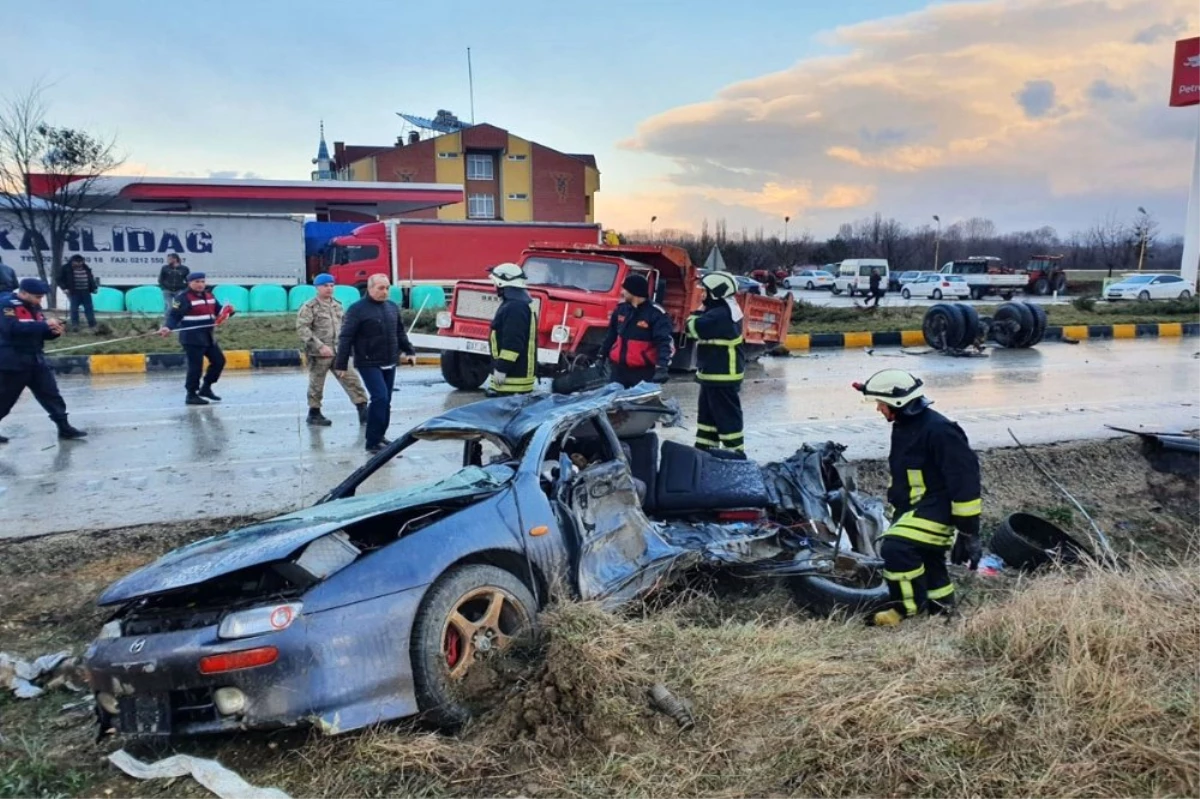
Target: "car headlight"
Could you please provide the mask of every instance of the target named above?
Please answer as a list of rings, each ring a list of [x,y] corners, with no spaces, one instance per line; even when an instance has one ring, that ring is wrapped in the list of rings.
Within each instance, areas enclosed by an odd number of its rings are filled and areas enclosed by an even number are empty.
[[[436,327],[440,329],[447,329],[451,327],[452,323],[452,319],[451,314],[447,311],[442,311],[437,313],[436,318],[435,316]]]
[[[289,627],[302,612],[302,603],[295,602],[254,608],[229,614],[221,620],[218,630],[218,637],[224,639],[235,639],[281,631]]]
[[[563,325],[557,325],[552,329],[551,336],[551,342],[558,344],[564,344],[570,341],[570,327]]]

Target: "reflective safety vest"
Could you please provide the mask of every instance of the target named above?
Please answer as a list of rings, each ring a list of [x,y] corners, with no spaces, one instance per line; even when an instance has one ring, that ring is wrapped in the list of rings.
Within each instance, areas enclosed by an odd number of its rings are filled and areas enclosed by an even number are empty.
[[[723,302],[701,312],[694,312],[688,320],[684,329],[688,336],[697,339],[697,380],[701,382],[727,384],[741,382],[744,377],[745,361],[741,321],[734,321],[728,304]]]
[[[926,544],[949,547],[954,541],[955,520],[980,515],[982,507],[980,469],[978,459],[959,425],[933,410],[928,408],[913,416],[899,414],[893,423],[889,468],[891,481],[886,497],[895,510],[894,522],[885,535],[900,537]]]
[[[505,374],[503,385],[491,385],[492,390],[501,393],[515,394],[532,392],[536,381],[537,345],[537,317],[532,310],[532,301],[526,291],[507,287],[504,291],[504,300],[492,320],[489,339],[493,370]]]

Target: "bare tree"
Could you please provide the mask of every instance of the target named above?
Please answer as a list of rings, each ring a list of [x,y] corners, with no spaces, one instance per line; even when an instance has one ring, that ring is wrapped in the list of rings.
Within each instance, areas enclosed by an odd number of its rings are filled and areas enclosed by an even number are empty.
[[[122,165],[123,159],[115,155],[115,141],[99,139],[84,131],[51,125],[46,121],[47,111],[42,85],[35,85],[26,94],[7,101],[0,113],[0,213],[13,218],[23,231],[23,245],[27,244],[42,279],[55,286],[65,247],[78,224],[107,204],[109,198],[96,192],[98,179]],[[30,175],[44,175],[43,191],[35,194]],[[52,290],[49,300],[53,306],[55,296]]]
[[[1094,253],[1094,261],[1107,270],[1110,278],[1114,270],[1126,269],[1136,242],[1134,231],[1115,215],[1110,213],[1105,218],[1098,220],[1088,232],[1088,242]]]

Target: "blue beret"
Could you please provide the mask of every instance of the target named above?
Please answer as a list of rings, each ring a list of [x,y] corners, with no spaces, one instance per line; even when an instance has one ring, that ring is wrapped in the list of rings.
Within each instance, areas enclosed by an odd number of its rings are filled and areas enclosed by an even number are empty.
[[[313,283],[315,286],[319,286],[329,284],[333,284],[336,282],[334,277],[326,272],[315,276]]]
[[[192,272],[187,275],[186,281],[189,282],[197,280],[205,279],[206,277],[205,272]]]
[[[37,278],[25,278],[20,281],[19,286],[20,290],[30,294],[43,296],[49,294],[49,287],[45,282]]]

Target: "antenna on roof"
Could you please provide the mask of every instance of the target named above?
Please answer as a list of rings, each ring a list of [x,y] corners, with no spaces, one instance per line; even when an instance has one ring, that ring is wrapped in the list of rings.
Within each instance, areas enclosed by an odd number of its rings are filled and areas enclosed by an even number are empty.
[[[470,105],[471,125],[475,124],[474,104],[473,91],[473,74],[471,60],[471,50],[469,46],[467,49],[468,72],[469,80]]]

